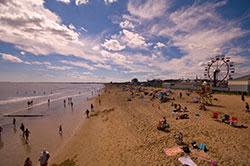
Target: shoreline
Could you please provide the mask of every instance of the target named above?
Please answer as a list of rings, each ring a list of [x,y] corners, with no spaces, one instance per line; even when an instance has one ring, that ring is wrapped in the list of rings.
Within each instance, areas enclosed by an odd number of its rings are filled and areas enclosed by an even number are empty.
[[[70,136],[70,137],[67,138],[67,140],[65,140],[63,144],[60,145],[60,147],[57,147],[59,148],[55,151],[53,156],[51,156],[51,160],[53,161],[56,155],[57,157],[63,150],[63,149],[72,139],[82,127],[84,124],[86,120],[84,119],[82,120],[79,123],[79,124],[75,127]],[[95,99],[97,97],[92,97],[88,99],[87,98],[85,105],[90,105],[91,101]],[[84,116],[84,112],[82,113],[83,117],[84,118],[85,114]],[[88,108],[87,106],[86,108]],[[79,111],[81,111],[80,109]]]
[[[183,99],[178,99],[178,92],[181,90],[176,90],[174,95],[177,100],[173,101],[188,107],[190,119],[178,120],[172,117],[171,108],[171,101],[161,104],[158,100],[151,101],[149,96],[140,97],[142,93],[134,92],[136,95],[131,97],[131,93],[127,90],[123,90],[122,86],[112,85],[106,85],[100,96],[101,101],[101,105],[98,104],[98,96],[94,99],[94,107],[95,111],[91,113],[90,119],[85,120],[74,135],[49,163],[60,163],[76,165],[162,165],[180,165],[178,159],[180,155],[170,157],[165,155],[162,149],[176,146],[174,139],[174,135],[180,131],[183,133],[185,142],[190,143],[194,140],[200,143],[205,143],[209,150],[207,154],[211,160],[215,160],[218,165],[243,165],[250,162],[250,132],[249,127],[245,129],[239,129],[220,123],[216,122],[211,118],[211,114],[216,111],[223,113],[227,113],[238,118],[240,122],[249,126],[250,122],[250,114],[242,111],[244,105],[240,100],[240,96],[223,94],[213,94],[219,100],[214,102],[215,106],[208,106],[208,111],[200,111],[197,104],[186,102],[190,101],[190,97],[184,95]],[[170,132],[166,133],[157,130],[156,127],[159,120],[165,115],[170,126]],[[198,165],[209,165],[210,163],[205,160],[201,160],[195,156],[191,156],[194,162]],[[152,91],[157,90],[154,88],[144,88],[148,91]],[[246,96],[246,101],[250,102],[250,98]],[[127,101],[129,97],[132,101]]]

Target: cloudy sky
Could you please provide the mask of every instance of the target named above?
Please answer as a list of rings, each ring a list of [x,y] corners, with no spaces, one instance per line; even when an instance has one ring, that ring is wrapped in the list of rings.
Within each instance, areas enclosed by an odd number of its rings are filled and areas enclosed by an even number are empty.
[[[163,79],[176,78],[193,78],[197,75],[202,78],[205,65],[211,57],[222,54],[230,56],[236,67],[236,76],[250,74],[250,0],[229,0],[221,1],[187,0],[183,1],[175,0],[59,0],[0,0],[0,81],[120,81],[126,81],[136,77],[140,80],[159,78]]]

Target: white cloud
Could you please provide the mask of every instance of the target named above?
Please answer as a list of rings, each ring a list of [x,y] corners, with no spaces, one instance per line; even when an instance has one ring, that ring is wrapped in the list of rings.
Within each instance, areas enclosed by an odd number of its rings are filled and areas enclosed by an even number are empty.
[[[44,7],[44,1],[42,0],[37,1],[31,0],[17,1],[19,0],[9,0],[0,4],[0,26],[0,40],[4,42],[15,44],[17,48],[18,48],[26,52],[29,52],[35,55],[48,55],[54,53],[65,55],[72,55],[80,57],[87,59],[91,61],[101,61],[98,56],[94,52],[90,52],[91,48],[96,44],[93,42],[98,42],[97,39],[89,38],[81,38],[80,34],[73,29],[71,29],[62,23],[61,19],[54,13]]]
[[[50,70],[62,71],[71,70],[72,68],[73,67],[65,66],[57,66],[47,65],[46,68]]]
[[[0,53],[1,54],[3,59],[6,61],[12,62],[15,63],[23,63],[23,61],[19,58],[10,54],[2,53]]]
[[[27,54],[23,51],[20,52],[21,55],[24,55]]]
[[[224,52],[229,48],[236,55],[241,52],[244,48],[231,49],[236,46],[230,44],[231,41],[242,37],[247,33],[238,26],[238,24],[234,24],[230,21],[223,20],[221,16],[217,14],[216,9],[221,6],[225,4],[226,1],[222,1],[217,3],[200,3],[184,8],[179,9],[172,13],[170,15],[164,22],[158,22],[157,24],[153,24],[149,25],[150,29],[146,29],[154,35],[166,37],[170,39],[169,45],[176,47],[181,50],[184,55],[178,58],[169,59],[163,63],[155,61],[153,62],[162,68],[162,71],[172,71],[171,73],[179,76],[180,77],[195,77],[196,73],[199,77],[203,77],[203,73],[204,69],[201,65],[208,62],[209,58]],[[242,62],[246,64],[246,61]]]
[[[155,48],[162,48],[167,46],[163,43],[159,42],[158,41],[154,47]]]
[[[131,14],[141,18],[144,19],[152,19],[156,17],[160,17],[160,16],[164,15],[165,12],[167,7],[167,0],[146,0],[146,2],[141,0],[136,1],[132,0],[130,0],[128,4],[128,10]],[[144,2],[146,3],[143,3]]]
[[[44,61],[46,62],[35,61],[32,61],[27,63],[30,63],[28,64],[39,65],[51,65],[51,63],[49,62]]]
[[[85,32],[88,32],[86,28],[82,27],[79,29]]]
[[[111,4],[118,1],[119,0],[104,0],[105,4]]]
[[[61,62],[64,64],[75,66],[84,68],[90,70],[94,70],[96,69],[92,66],[88,64],[83,62],[79,62],[71,61],[62,60]]]
[[[118,53],[113,53],[103,50],[101,52],[102,58],[104,62],[111,62],[117,65],[119,65],[126,68],[130,67],[127,65],[131,63],[128,59],[127,59],[125,55]]]
[[[121,24],[119,24],[121,28],[126,29],[134,29],[135,27],[132,22],[128,21],[130,20],[125,20],[121,22],[119,23]]]
[[[90,2],[88,1],[90,0],[75,0],[75,4],[78,6],[84,4],[84,5]]]
[[[70,24],[69,27],[71,30],[76,30],[75,26],[72,24]]]
[[[121,45],[118,40],[112,39],[108,40],[106,39],[103,45],[102,43],[102,46],[108,50],[117,51],[119,51],[125,49],[126,47]]]
[[[147,46],[147,44],[144,37],[137,33],[124,29],[122,30],[123,36],[120,38],[128,44],[128,46],[134,48],[139,47],[143,47]]]
[[[70,0],[56,0],[59,2],[66,3],[64,4],[69,4],[70,2]]]
[[[106,69],[108,70],[111,70],[112,68],[112,66],[107,64],[99,63],[93,66],[96,66],[94,67]]]

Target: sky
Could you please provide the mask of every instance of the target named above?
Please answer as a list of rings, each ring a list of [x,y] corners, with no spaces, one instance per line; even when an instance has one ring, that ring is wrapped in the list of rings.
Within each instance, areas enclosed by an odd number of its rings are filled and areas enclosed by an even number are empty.
[[[0,0],[0,81],[39,82],[61,81],[72,82],[93,82],[128,81],[135,77],[142,81],[154,79],[168,79],[204,77],[204,69],[211,58],[218,55],[225,55],[230,57],[235,66],[235,73],[233,77],[250,74],[250,0],[207,0],[187,0],[183,1],[175,0],[46,0]]]

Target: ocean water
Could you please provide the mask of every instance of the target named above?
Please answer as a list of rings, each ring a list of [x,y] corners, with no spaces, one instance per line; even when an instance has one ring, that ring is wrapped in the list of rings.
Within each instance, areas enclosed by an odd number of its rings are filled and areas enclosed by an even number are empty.
[[[0,82],[0,125],[4,128],[0,140],[0,165],[13,166],[19,166],[23,164],[26,157],[30,157],[34,165],[38,164],[38,159],[41,151],[45,149],[49,151],[52,158],[74,133],[85,118],[84,111],[90,107],[90,102],[86,99],[96,96],[104,86],[101,84],[91,84],[69,83],[14,83]],[[22,136],[22,133],[19,128],[21,123],[24,123],[25,127],[29,129],[31,133],[29,142],[27,144]],[[13,117],[5,117],[8,115],[38,115],[41,117],[16,117],[16,127],[12,123]],[[72,108],[68,102],[67,98],[72,98],[74,105]],[[63,133],[61,136],[58,131],[60,125],[62,125]],[[33,106],[28,107],[27,102],[33,100]],[[50,104],[48,104],[48,99],[50,99]],[[64,100],[66,100],[66,105],[64,105]]]

